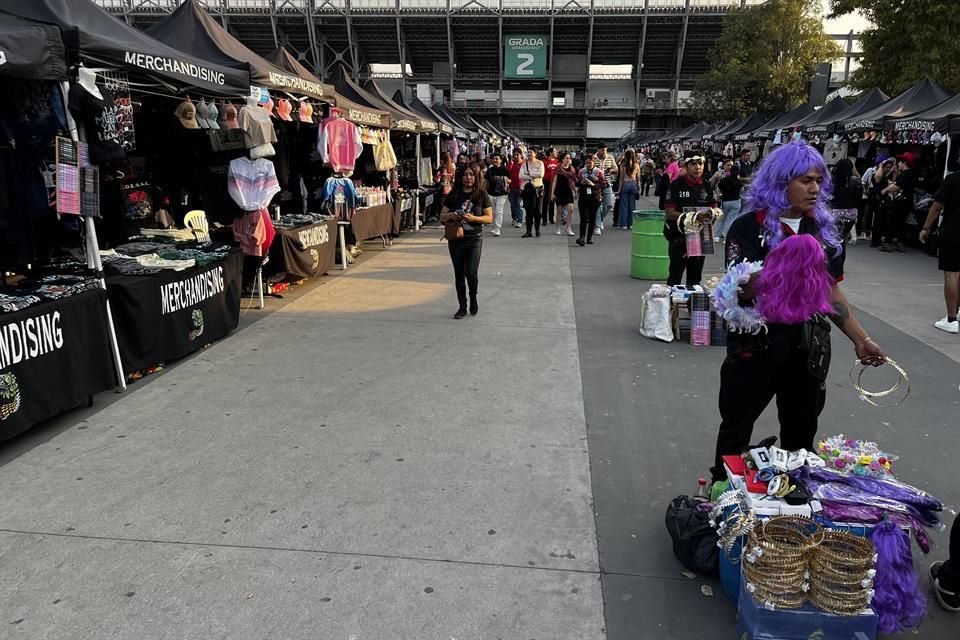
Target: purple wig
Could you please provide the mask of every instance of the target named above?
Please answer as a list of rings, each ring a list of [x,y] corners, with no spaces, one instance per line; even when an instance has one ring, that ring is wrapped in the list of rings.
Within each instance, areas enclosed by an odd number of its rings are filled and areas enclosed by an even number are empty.
[[[830,298],[833,280],[827,269],[826,255],[817,238],[809,234],[800,234],[786,238],[772,249],[765,259],[757,286],[757,309],[766,321],[775,324],[792,324],[803,323],[818,313],[825,314],[834,313]]]
[[[828,204],[832,194],[832,183],[829,170],[822,156],[815,148],[803,141],[794,141],[778,147],[763,159],[749,188],[746,197],[748,210],[764,210],[766,214],[765,224],[766,230],[765,236],[768,246],[775,248],[783,239],[784,235],[780,220],[781,215],[790,212],[791,206],[786,195],[789,183],[813,170],[819,171],[823,178],[820,193],[813,210],[813,215],[820,231],[820,240],[827,246],[842,252],[842,238]]]
[[[926,612],[927,599],[920,589],[917,576],[914,570],[910,539],[907,533],[898,527],[891,520],[884,520],[876,526],[870,538],[877,549],[876,573],[872,606],[879,617],[879,630],[885,633],[894,633],[919,626]]]

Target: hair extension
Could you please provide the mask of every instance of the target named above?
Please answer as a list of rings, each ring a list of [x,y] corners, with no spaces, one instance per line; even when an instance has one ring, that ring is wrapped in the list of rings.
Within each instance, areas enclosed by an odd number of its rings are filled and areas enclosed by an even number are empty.
[[[757,309],[767,322],[778,324],[792,324],[803,323],[818,313],[828,314],[833,312],[830,297],[833,280],[827,270],[826,256],[817,238],[809,234],[800,234],[786,238],[769,252],[765,260],[757,282]]]
[[[917,576],[914,570],[910,537],[892,521],[884,520],[875,527],[871,539],[877,550],[876,575],[874,583],[874,594],[872,605],[879,618],[879,630],[885,633],[894,633],[919,626],[926,612],[926,598],[920,590]]]
[[[842,238],[828,204],[832,195],[832,183],[830,173],[822,156],[815,148],[802,141],[795,141],[778,147],[763,159],[747,192],[746,197],[748,210],[762,210],[766,212],[765,235],[768,246],[775,248],[785,237],[779,217],[792,209],[787,197],[788,183],[814,169],[824,177],[820,192],[812,212],[819,229],[820,241],[837,251],[843,251]]]

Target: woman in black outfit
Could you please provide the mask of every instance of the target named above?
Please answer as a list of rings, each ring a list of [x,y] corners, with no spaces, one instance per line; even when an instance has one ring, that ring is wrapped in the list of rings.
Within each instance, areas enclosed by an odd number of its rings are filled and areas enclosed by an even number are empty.
[[[576,242],[580,246],[587,244],[593,244],[592,237],[595,231],[597,211],[601,203],[597,198],[598,193],[602,194],[607,185],[603,172],[595,164],[595,160],[593,154],[587,154],[584,159],[584,166],[578,173],[577,182],[579,186],[579,199],[578,206],[580,214],[580,228],[579,237]]]
[[[478,186],[477,173],[469,168],[460,168],[457,173],[454,189],[445,199],[440,217],[441,224],[463,224],[463,235],[461,239],[449,241],[449,250],[455,273],[455,283],[459,306],[454,318],[461,319],[467,314],[467,291],[469,287],[470,303],[469,311],[472,316],[478,313],[477,291],[478,287],[478,275],[482,246],[482,229],[484,224],[491,224],[493,220],[493,210],[491,200],[487,193]]]
[[[858,208],[862,201],[862,185],[859,179],[852,174],[854,169],[852,160],[845,158],[838,161],[832,171],[833,192],[830,206],[837,220],[837,226],[841,230],[844,249],[851,231],[856,223],[858,215]],[[842,254],[842,260],[845,260],[846,254],[845,249]]]

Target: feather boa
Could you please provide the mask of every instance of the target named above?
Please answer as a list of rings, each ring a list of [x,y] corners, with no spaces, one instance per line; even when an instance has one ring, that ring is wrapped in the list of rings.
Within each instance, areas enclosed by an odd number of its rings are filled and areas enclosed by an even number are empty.
[[[742,307],[739,302],[738,293],[742,291],[741,285],[748,283],[752,275],[762,270],[762,261],[756,262],[744,262],[733,265],[727,273],[720,279],[711,295],[711,300],[716,311],[728,324],[731,330],[740,333],[758,334],[766,329],[766,324],[756,307]]]

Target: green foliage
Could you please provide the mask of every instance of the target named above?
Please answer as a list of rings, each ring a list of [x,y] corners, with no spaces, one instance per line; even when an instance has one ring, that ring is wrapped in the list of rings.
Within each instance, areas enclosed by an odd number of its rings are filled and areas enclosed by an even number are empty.
[[[901,92],[925,77],[929,77],[949,90],[960,91],[960,6],[956,0],[831,0],[831,16],[841,16],[858,10],[874,25],[862,33],[861,40],[862,59],[860,68],[853,73],[852,83],[859,88],[868,90],[877,87],[892,96]]]
[[[769,0],[764,4],[733,10],[725,17],[722,35],[710,53],[711,69],[699,79],[687,105],[695,118],[714,122],[728,120],[759,112],[774,114],[788,110],[804,102],[807,96],[809,83],[817,65],[842,55],[843,50],[824,33],[819,0]]]

